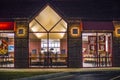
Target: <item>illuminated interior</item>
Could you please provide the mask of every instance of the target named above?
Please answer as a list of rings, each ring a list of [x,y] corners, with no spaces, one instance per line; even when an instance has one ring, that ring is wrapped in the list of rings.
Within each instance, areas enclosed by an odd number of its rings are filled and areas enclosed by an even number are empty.
[[[41,67],[42,66],[46,66],[46,64],[49,68],[50,65],[54,66],[58,65],[56,66],[63,66],[65,65],[66,67],[67,51],[67,33],[66,35],[67,28],[67,24],[64,19],[55,12],[56,11],[52,9],[51,6],[47,5],[34,19],[30,22],[29,27],[29,45],[30,61],[30,66],[37,66]],[[52,63],[49,62],[51,61]]]
[[[0,67],[14,67],[14,33],[9,32],[7,31],[3,31],[5,32],[1,32],[0,35]],[[6,34],[6,32],[7,32],[7,33]]]
[[[82,46],[83,62],[83,67],[101,67],[112,66],[112,33],[82,33]]]
[[[34,19],[31,21],[29,27],[30,25],[30,30],[33,32],[49,32],[49,34],[50,36],[50,38],[55,39],[60,39],[64,37],[64,33],[57,33],[57,36],[53,35],[55,34],[50,33],[51,32],[66,32],[67,28],[67,24],[54,10],[49,6],[48,6],[38,14],[35,18],[36,19]],[[46,38],[44,33],[42,34],[43,33],[37,34],[39,33],[34,33],[34,34],[37,38],[41,38],[45,39]]]

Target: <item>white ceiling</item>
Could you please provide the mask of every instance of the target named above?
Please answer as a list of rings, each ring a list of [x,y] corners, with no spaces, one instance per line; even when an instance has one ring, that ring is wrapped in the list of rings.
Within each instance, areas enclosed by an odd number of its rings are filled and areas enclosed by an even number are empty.
[[[14,38],[14,33],[0,33],[0,37],[5,37],[10,38]]]

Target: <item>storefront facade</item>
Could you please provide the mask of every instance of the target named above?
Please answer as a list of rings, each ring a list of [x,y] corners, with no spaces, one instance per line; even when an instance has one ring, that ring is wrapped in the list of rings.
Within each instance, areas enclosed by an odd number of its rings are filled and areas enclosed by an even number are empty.
[[[43,9],[34,15],[31,19],[25,18],[16,19],[12,20],[13,25],[8,25],[8,27],[13,27],[13,29],[4,28],[4,25],[9,24],[7,23],[12,21],[1,21],[0,24],[0,39],[1,43],[0,62],[0,67],[7,67],[22,68],[37,67],[41,68],[42,67],[67,67],[71,68],[92,67],[119,67],[120,65],[119,59],[120,57],[120,53],[119,55],[120,50],[119,47],[120,47],[119,43],[120,41],[119,36],[120,38],[120,22],[118,21],[95,21],[84,20],[76,18],[65,18],[58,13],[51,5],[46,5]],[[2,52],[4,46],[3,45],[6,41],[7,47],[4,49],[8,50],[4,54],[5,50]],[[5,42],[2,41],[4,40]]]

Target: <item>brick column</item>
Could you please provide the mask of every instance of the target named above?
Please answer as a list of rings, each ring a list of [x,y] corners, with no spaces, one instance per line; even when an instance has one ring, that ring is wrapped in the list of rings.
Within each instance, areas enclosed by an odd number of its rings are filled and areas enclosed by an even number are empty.
[[[112,62],[113,66],[114,67],[120,67],[120,60],[119,62],[120,58],[120,21],[115,21],[113,22],[114,24],[115,30],[113,36],[113,51],[112,58],[113,64]]]
[[[76,30],[74,31],[76,32],[72,32],[74,28],[75,29],[80,29],[81,25],[80,27],[80,22],[76,22],[72,21],[73,22],[68,23],[68,67],[73,68],[77,68],[82,67],[82,45],[81,41],[82,43],[81,34],[81,30],[77,30],[79,31],[78,36]]]
[[[15,58],[14,62],[15,68],[28,68],[29,66],[29,49],[28,42],[29,44],[28,40],[29,40],[28,36],[28,32],[29,24],[27,20],[16,20],[16,25],[15,40],[15,53],[14,58],[15,56],[14,60]]]
[[[120,38],[116,37],[114,37],[113,40],[113,52],[112,56],[113,60],[112,58],[113,63],[112,61],[113,64],[113,67],[120,67],[120,60],[119,62],[120,58]]]

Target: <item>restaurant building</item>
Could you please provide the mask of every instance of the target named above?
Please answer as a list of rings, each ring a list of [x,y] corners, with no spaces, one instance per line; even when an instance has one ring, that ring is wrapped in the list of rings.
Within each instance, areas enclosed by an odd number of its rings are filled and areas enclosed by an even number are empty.
[[[23,17],[15,18],[17,17],[5,18],[0,18],[0,67],[9,67],[19,68],[40,67],[66,67],[71,68],[92,67],[119,67],[120,65],[120,60],[119,62],[120,56],[120,23],[119,19],[114,20],[108,19],[104,20],[100,19],[86,19],[79,17],[67,17],[61,14],[62,10],[57,8],[59,8],[60,7],[55,7],[55,5],[50,3],[45,3],[37,12],[29,18]]]

